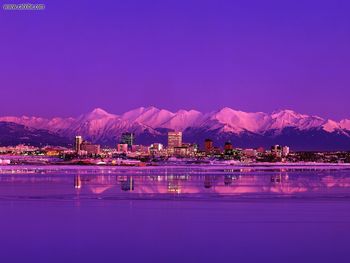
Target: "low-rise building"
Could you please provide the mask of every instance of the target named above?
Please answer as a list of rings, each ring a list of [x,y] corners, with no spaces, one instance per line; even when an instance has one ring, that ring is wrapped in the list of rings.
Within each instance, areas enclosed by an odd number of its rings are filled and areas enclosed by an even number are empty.
[[[96,144],[92,144],[91,142],[83,141],[81,144],[80,149],[81,147],[81,155],[86,155],[84,154],[91,155],[96,155],[100,154],[100,145]]]

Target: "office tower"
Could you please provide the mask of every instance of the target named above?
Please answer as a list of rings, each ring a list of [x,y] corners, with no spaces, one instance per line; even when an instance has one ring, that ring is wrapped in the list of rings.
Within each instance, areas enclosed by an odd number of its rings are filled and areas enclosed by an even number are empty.
[[[168,148],[181,147],[182,145],[182,132],[168,132]]]
[[[213,141],[210,139],[206,139],[204,143],[204,147],[205,151],[207,154],[211,152],[212,151],[214,147],[213,146]]]
[[[122,133],[121,140],[121,144],[127,144],[130,149],[134,143],[135,138],[135,134],[134,133],[126,132],[124,133]]]
[[[271,153],[276,157],[282,157],[282,147],[279,145],[275,145],[271,147]]]
[[[81,149],[81,145],[83,141],[83,140],[82,136],[76,136],[75,139],[75,149],[76,153],[79,153]]]

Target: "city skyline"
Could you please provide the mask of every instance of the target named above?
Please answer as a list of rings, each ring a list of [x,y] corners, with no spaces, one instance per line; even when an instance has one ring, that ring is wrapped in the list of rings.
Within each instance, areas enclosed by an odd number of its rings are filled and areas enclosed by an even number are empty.
[[[111,112],[121,112],[143,105],[153,105],[175,111],[181,108],[211,111],[225,105],[246,111],[255,111],[271,112],[277,109],[291,108],[296,111],[338,120],[349,116],[347,105],[350,96],[348,68],[350,53],[349,49],[350,3],[346,1],[319,1],[311,0],[300,3],[291,3],[271,0],[262,2],[255,0],[248,3],[240,1],[222,1],[218,4],[211,1],[178,1],[171,3],[156,1],[149,3],[142,1],[125,2],[113,1],[99,5],[89,3],[85,1],[47,3],[44,12],[34,12],[2,11],[0,32],[4,37],[0,44],[0,48],[7,51],[1,55],[0,76],[2,80],[0,111],[3,115],[37,115],[45,117],[62,116],[76,116],[82,112],[87,112],[97,105]]]

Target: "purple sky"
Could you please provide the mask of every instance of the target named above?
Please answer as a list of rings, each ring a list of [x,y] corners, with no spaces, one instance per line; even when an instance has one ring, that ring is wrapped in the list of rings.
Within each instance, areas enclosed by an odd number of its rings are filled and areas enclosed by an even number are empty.
[[[9,115],[74,116],[87,112],[96,107],[101,107],[113,113],[120,113],[135,107],[152,105],[173,110],[181,108],[209,111],[226,106],[247,111],[261,111],[270,112],[277,109],[290,108],[303,113],[314,114],[335,119],[350,118],[349,106],[350,88],[350,0],[282,1],[257,0],[225,1],[167,1],[163,0],[141,1],[70,1],[38,1],[46,4],[46,11],[0,11],[0,78],[1,82],[0,115]]]

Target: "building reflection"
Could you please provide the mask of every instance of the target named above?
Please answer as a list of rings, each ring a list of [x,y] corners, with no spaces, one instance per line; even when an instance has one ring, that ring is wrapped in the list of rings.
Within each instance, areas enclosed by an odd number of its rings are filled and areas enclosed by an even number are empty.
[[[285,181],[288,181],[289,179],[289,174],[284,171],[281,172],[281,173],[274,175],[273,174],[270,178],[271,183],[281,183]]]
[[[20,183],[31,184],[42,183],[62,185],[72,185],[72,179],[74,178],[73,184],[77,195],[90,193],[100,195],[105,194],[109,195],[120,194],[127,192],[144,196],[150,194],[154,195],[172,193],[184,195],[191,194],[191,196],[201,196],[209,193],[215,193],[221,195],[232,195],[259,194],[263,193],[272,194],[293,194],[310,192],[325,193],[328,191],[340,191],[350,194],[350,178],[347,176],[342,176],[334,177],[327,174],[325,175],[311,177],[307,175],[302,176],[285,171],[267,172],[265,174],[255,173],[241,175],[234,171],[230,174],[221,174],[191,175],[188,172],[180,174],[162,175],[157,174],[142,176],[136,175],[94,174],[78,173],[73,176],[69,175],[61,177],[48,176],[44,177],[12,176],[0,177],[0,184],[13,184]]]
[[[82,185],[81,175],[80,177],[80,175],[76,175],[74,178],[74,188],[77,189],[81,189]]]
[[[233,181],[233,176],[229,175],[225,175],[227,176],[224,176],[224,185],[227,186],[231,185]]]
[[[180,181],[183,180],[187,180],[187,177],[179,176],[172,176],[172,175],[167,177],[167,192],[170,193],[181,193],[181,186]]]
[[[213,185],[213,181],[212,176],[208,176],[206,175],[204,179],[204,188],[207,188],[208,189],[212,187]]]
[[[134,191],[134,181],[133,177],[129,176],[131,177],[127,176],[129,177],[126,177],[126,179],[121,181],[121,190],[124,191]]]
[[[280,174],[276,175],[272,175],[270,181],[271,179],[271,183],[281,183],[282,181],[282,175]]]

